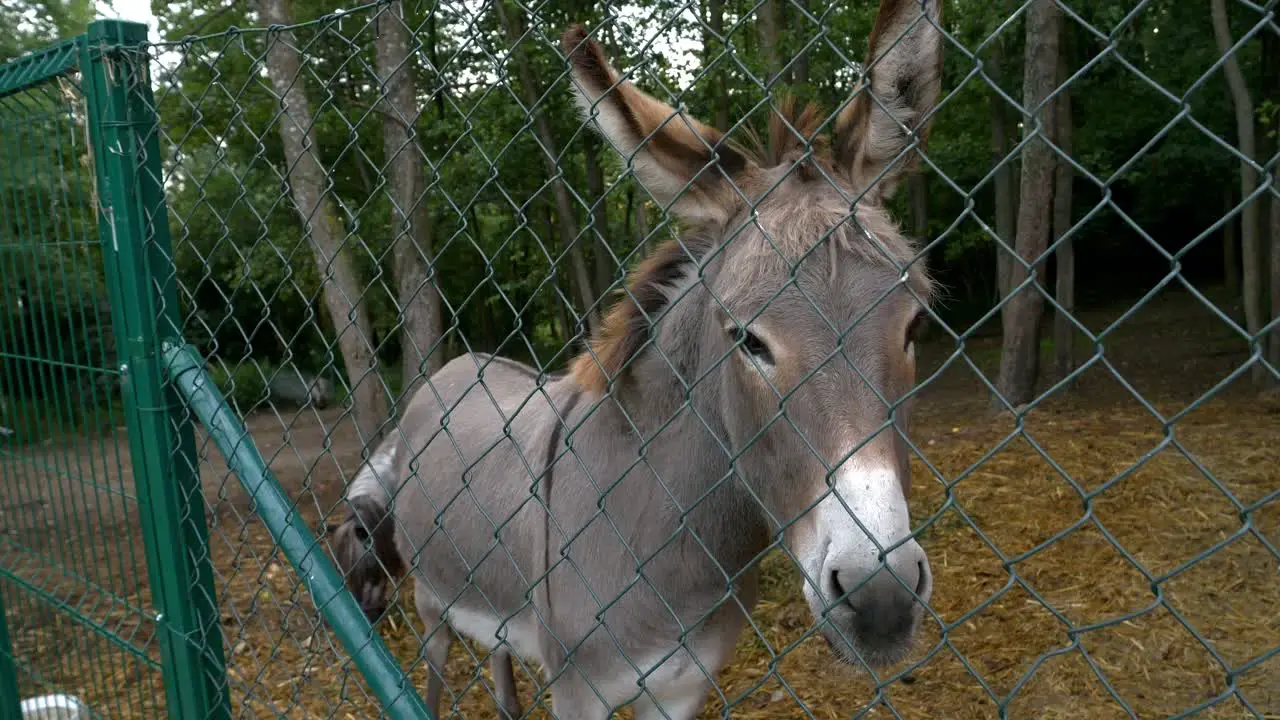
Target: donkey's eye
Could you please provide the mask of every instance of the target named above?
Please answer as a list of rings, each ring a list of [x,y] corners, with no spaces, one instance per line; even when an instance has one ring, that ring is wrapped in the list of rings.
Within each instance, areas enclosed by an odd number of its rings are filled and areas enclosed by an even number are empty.
[[[734,341],[741,351],[762,363],[773,365],[773,356],[765,344],[756,334],[740,328],[734,328],[732,332]]]
[[[904,350],[909,350],[913,344],[917,342],[924,334],[926,317],[926,313],[920,312],[914,316],[907,329],[905,337]]]

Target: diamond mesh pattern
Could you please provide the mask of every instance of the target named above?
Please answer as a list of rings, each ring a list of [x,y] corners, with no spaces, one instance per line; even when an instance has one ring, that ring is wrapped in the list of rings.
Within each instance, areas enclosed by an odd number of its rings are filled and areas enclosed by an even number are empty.
[[[438,441],[462,451],[453,410],[426,378],[446,360],[473,351],[526,361],[544,379],[581,352],[613,302],[633,296],[624,273],[682,229],[674,214],[576,111],[558,37],[571,22],[585,22],[630,81],[744,141],[792,92],[823,105],[825,133],[854,92],[875,7],[805,0],[576,8],[521,0],[409,7],[383,1],[321,16],[313,6],[265,0],[258,7],[160,14],[166,43],[69,41],[0,70],[0,454],[0,690],[75,692],[103,718],[174,714],[174,701],[211,716],[351,718],[376,713],[384,701],[352,654],[384,652],[418,694],[428,686],[430,628],[414,612],[414,583],[398,579],[377,636],[355,641],[326,621],[313,565],[302,571],[273,535],[261,487],[281,490],[280,520],[317,536],[292,536],[305,557],[332,554],[324,529],[342,520],[346,487],[418,389],[445,414]],[[1043,98],[1028,90],[1026,24],[1044,0],[984,4],[951,0],[942,29],[946,58],[928,146],[912,146],[927,194],[917,223],[914,181],[890,201],[889,212],[921,240],[918,254],[903,264],[852,211],[847,218],[904,280],[864,304],[857,323],[880,312],[926,263],[941,285],[913,388],[898,398],[880,392],[873,372],[850,365],[885,413],[839,458],[803,438],[828,475],[880,436],[898,436],[912,465],[911,524],[933,567],[935,589],[910,658],[881,672],[858,660],[838,671],[801,587],[822,585],[783,537],[797,519],[769,516],[776,532],[742,572],[715,564],[724,606],[751,612],[731,657],[713,681],[704,714],[762,717],[1276,716],[1280,711],[1278,416],[1280,316],[1244,317],[1240,290],[1217,283],[1223,234],[1253,222],[1265,243],[1278,202],[1274,62],[1276,2],[1229,1],[1229,52],[1219,53],[1208,12],[1174,0],[1058,2],[1064,68]],[[605,617],[626,592],[656,587],[647,573],[672,547],[715,560],[715,551],[691,524],[654,547],[632,548],[625,533],[626,479],[656,474],[665,432],[723,433],[703,401],[739,350],[735,346],[694,375],[656,341],[644,354],[681,386],[667,419],[620,415],[640,446],[616,477],[589,477],[599,510],[593,520],[629,548],[621,594],[596,594],[590,613]],[[841,364],[853,338],[794,275],[772,298],[817,314],[841,342],[790,389],[769,387],[777,412],[743,448],[723,444],[725,473],[701,493],[664,485],[664,503],[683,520],[734,483],[754,444],[777,432],[803,433],[804,388]],[[1033,296],[1076,350],[1020,399],[1003,396],[999,322]],[[143,357],[189,345],[239,421],[268,474],[247,478],[234,421],[223,433],[170,368],[128,368],[134,323],[110,304],[125,296],[149,302]],[[1075,207],[1044,248],[1020,252],[997,203],[1039,157],[1070,178]],[[491,717],[497,688],[482,644],[464,640],[443,672],[442,717]],[[555,454],[517,443],[522,513],[546,512],[542,466],[587,467],[574,422],[565,422]],[[1254,156],[1241,152],[1224,78],[1230,58],[1243,67],[1260,120]],[[592,535],[551,514],[546,531],[564,547],[524,583],[587,575],[573,560]],[[79,65],[103,57],[125,83],[121,115],[98,109]],[[525,710],[550,714],[549,681],[533,658],[512,658]],[[520,550],[495,541],[477,558],[441,523],[427,540],[479,564],[512,563]],[[759,232],[783,261],[800,265],[755,213],[803,167],[797,160],[751,209],[742,235]],[[191,574],[191,618],[165,617],[167,567]],[[679,598],[663,597],[654,612],[677,621],[684,642],[709,615],[686,618]],[[1066,247],[1080,255],[1077,303],[1055,287]],[[670,305],[699,291],[728,315],[730,304],[698,279],[671,292]],[[467,483],[431,508],[440,517],[476,499]],[[540,388],[503,412],[505,425],[550,397]],[[157,467],[175,480],[169,507],[148,487]],[[751,571],[761,579],[754,608],[732,589]],[[516,518],[489,515],[481,532],[501,540]],[[1052,127],[1060,102],[1075,114],[1070,141]],[[465,470],[513,447],[504,431]],[[130,187],[101,186],[107,166],[125,168]],[[139,249],[133,266],[104,250],[114,241]],[[406,691],[395,716],[419,717],[418,699]],[[482,591],[449,606],[498,608]],[[163,507],[179,508],[167,536],[154,519]],[[746,484],[748,499],[769,515],[769,500]],[[89,112],[107,119],[92,147]],[[894,420],[911,403],[915,417],[909,431]],[[992,150],[992,126],[1004,122],[1006,137]],[[1255,175],[1241,198],[1241,166]],[[644,320],[661,325],[670,306]]]

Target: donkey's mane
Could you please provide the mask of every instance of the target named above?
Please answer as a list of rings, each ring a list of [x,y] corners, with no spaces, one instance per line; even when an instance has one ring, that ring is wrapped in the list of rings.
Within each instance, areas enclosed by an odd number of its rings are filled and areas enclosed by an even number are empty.
[[[649,339],[649,325],[674,299],[672,291],[717,243],[716,238],[700,230],[685,237],[663,242],[631,272],[617,302],[609,310],[588,347],[574,358],[569,371],[576,382],[587,391],[602,394]],[[742,129],[746,143],[729,141],[732,147],[764,171],[785,166],[796,189],[811,183],[831,183],[830,178],[842,177],[827,139],[817,133],[823,122],[819,107],[813,103],[800,104],[789,95],[770,113],[765,139],[749,127]],[[884,209],[865,205],[858,209],[856,224],[839,222],[852,214],[849,208],[806,206],[795,209],[801,216],[786,218],[786,224],[795,230],[812,226],[815,234],[841,224],[828,238],[833,253],[844,249],[862,260],[888,265],[909,263],[917,254],[916,244],[899,234]],[[772,238],[771,247],[796,258],[808,252],[814,234],[803,230]],[[912,265],[911,285],[923,298],[932,294],[932,283],[921,264]]]
[[[819,164],[832,173],[833,159],[826,137],[817,134],[822,124],[819,105],[809,102],[801,106],[796,98],[788,95],[783,97],[776,109],[770,113],[767,125],[767,139],[762,139],[750,126],[742,129],[748,140],[737,149],[762,168],[771,168],[799,163],[793,170],[802,181],[815,180],[814,165]]]

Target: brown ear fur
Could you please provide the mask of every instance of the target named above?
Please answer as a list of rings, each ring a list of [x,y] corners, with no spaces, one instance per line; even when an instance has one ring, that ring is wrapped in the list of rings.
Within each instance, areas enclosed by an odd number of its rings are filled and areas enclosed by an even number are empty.
[[[836,120],[835,160],[817,132],[820,122],[815,106],[800,108],[789,98],[770,121],[768,143],[751,154],[730,147],[723,133],[652,98],[618,75],[598,45],[581,25],[572,25],[561,37],[562,49],[569,59],[577,87],[579,105],[589,117],[594,114],[602,132],[625,156],[635,154],[638,175],[659,201],[675,201],[675,212],[701,219],[726,219],[735,201],[726,195],[734,190],[715,169],[715,163],[736,180],[750,181],[754,169],[798,161],[807,150],[813,155],[797,169],[802,180],[813,180],[815,166],[840,166],[852,172],[853,180],[868,179],[866,168],[891,161],[905,147],[906,137],[895,125],[901,121],[925,139],[929,124],[921,122],[936,100],[940,86],[941,60],[939,33],[930,23],[940,23],[942,0],[882,0],[870,43],[870,84]],[[712,241],[696,236],[692,241],[664,243],[631,274],[625,296],[609,311],[589,350],[573,360],[570,373],[585,390],[603,394],[647,342],[652,318],[668,303],[670,290],[689,266],[708,252]],[[894,117],[875,107],[866,90],[872,90]],[[920,19],[914,28],[923,4],[932,4],[931,17]],[[902,170],[898,169],[880,183],[887,190]],[[904,49],[891,47],[909,26]]]
[[[579,107],[588,118],[594,116],[601,132],[625,158],[635,154],[637,174],[661,203],[674,203],[676,211],[696,218],[723,217],[726,206],[734,203],[733,190],[719,170],[733,178],[750,169],[750,162],[744,153],[731,145],[720,131],[657,100],[622,78],[610,64],[601,47],[581,25],[574,24],[561,37],[562,50],[570,63]]]

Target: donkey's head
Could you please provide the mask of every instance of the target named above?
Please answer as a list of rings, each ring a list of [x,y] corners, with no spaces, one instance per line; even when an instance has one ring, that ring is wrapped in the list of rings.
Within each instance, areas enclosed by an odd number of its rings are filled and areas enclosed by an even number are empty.
[[[729,145],[723,133],[676,111],[621,78],[583,28],[571,28],[562,39],[583,108],[615,148],[633,163],[637,177],[654,197],[695,228],[683,240],[659,247],[631,276],[626,299],[613,308],[589,351],[576,359],[574,374],[588,390],[624,386],[652,346],[693,387],[696,407],[737,458],[738,475],[755,496],[767,522],[785,531],[785,542],[808,576],[804,591],[829,643],[846,662],[858,655],[875,666],[897,661],[908,649],[931,591],[930,565],[911,533],[906,497],[910,488],[908,452],[900,432],[910,406],[904,399],[916,380],[914,336],[933,289],[914,247],[883,208],[925,139],[929,117],[939,94],[942,56],[941,0],[882,0],[870,42],[865,81],[852,101],[835,119],[829,143],[816,136],[823,120],[812,106],[797,113],[790,105],[770,121],[769,142],[750,152]]]
[[[372,497],[356,496],[348,500],[350,512],[340,524],[325,526],[339,570],[343,575],[348,588],[358,600],[368,620],[374,624],[386,611],[393,585],[405,572],[404,564],[395,545],[393,520],[385,504]]]

